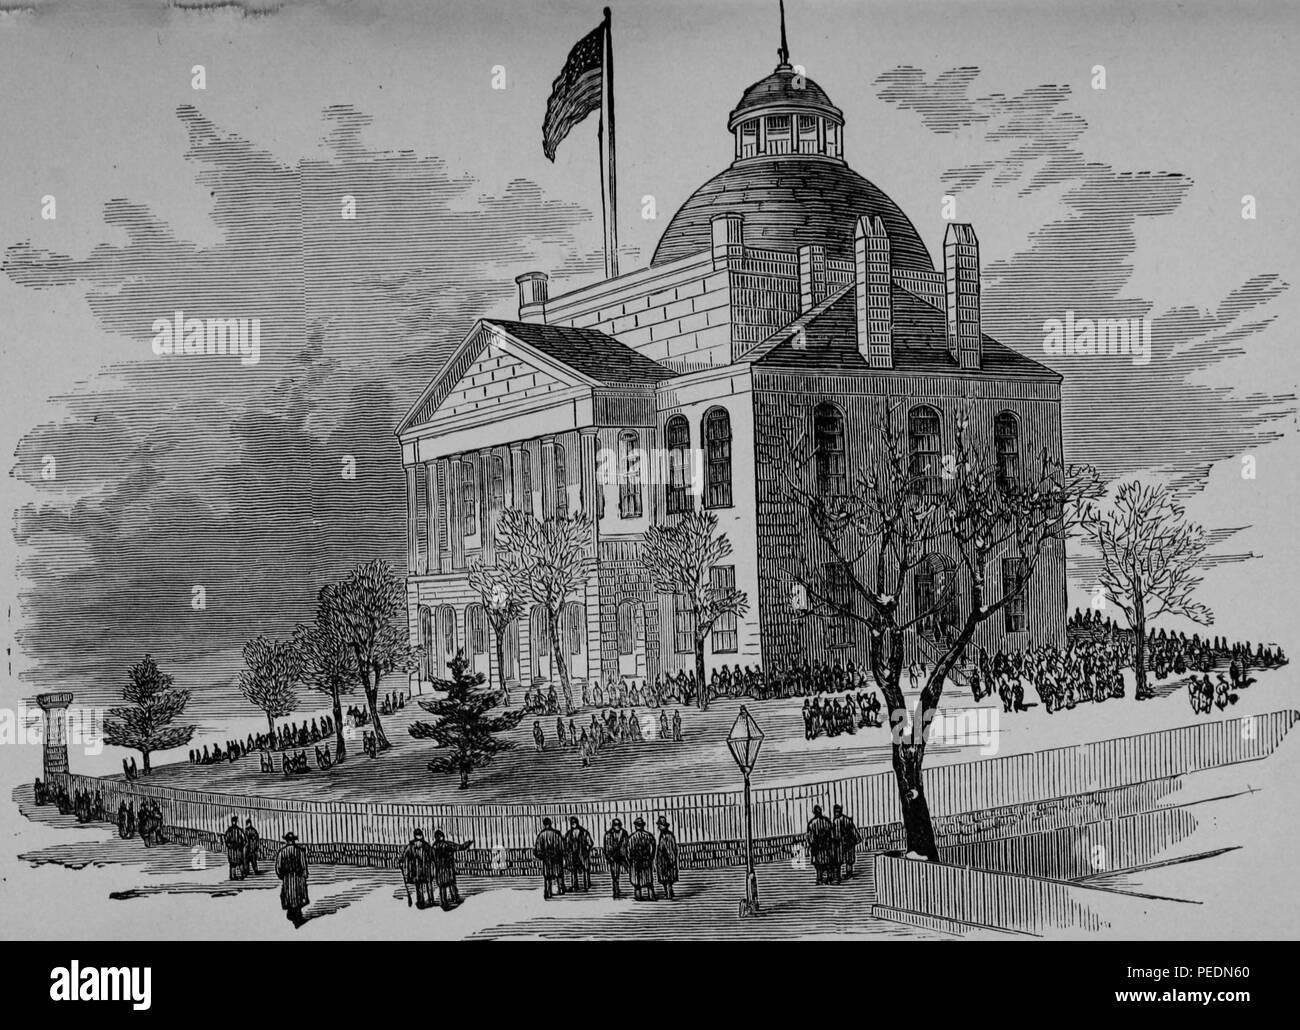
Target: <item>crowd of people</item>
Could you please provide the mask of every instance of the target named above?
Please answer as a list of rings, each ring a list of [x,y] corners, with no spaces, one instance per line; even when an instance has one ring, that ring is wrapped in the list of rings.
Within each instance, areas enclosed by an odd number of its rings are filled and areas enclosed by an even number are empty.
[[[93,793],[87,788],[75,788],[70,794],[63,782],[48,784],[37,778],[34,783],[33,797],[36,804],[41,806],[53,804],[61,814],[75,816],[79,823],[100,822],[112,822],[102,792],[96,789]],[[156,799],[146,798],[141,801],[138,809],[134,798],[120,800],[116,821],[119,836],[125,839],[138,835],[147,847],[168,842],[163,835],[163,814]]]
[[[105,803],[101,792],[97,790],[92,794],[88,789],[74,788],[71,795],[62,781],[51,785],[37,778],[34,783],[34,801],[38,805],[54,804],[61,815],[75,815],[77,822],[106,821]]]
[[[554,734],[549,743],[555,748],[572,750],[577,753],[583,766],[588,766],[603,750],[622,744],[639,744],[654,740],[681,742],[683,738],[681,712],[676,708],[670,717],[666,709],[660,709],[657,716],[652,712],[638,713],[635,709],[628,711],[608,709],[601,713],[592,712],[589,724],[579,728],[571,717],[566,724],[564,717],[556,717]],[[535,749],[539,754],[548,750],[548,738],[540,719],[533,721],[532,734]]]
[[[1281,646],[1267,647],[1262,643],[1232,642],[1220,635],[1202,637],[1198,632],[1189,636],[1184,632],[1170,633],[1163,628],[1148,631],[1145,650],[1147,667],[1161,680],[1172,674],[1181,676],[1189,672],[1210,673],[1219,666],[1236,667],[1238,675],[1233,681],[1252,668],[1267,669],[1287,664],[1288,660]],[[1092,609],[1086,611],[1076,609],[1067,621],[1067,634],[1071,640],[1084,639],[1109,642],[1121,650],[1127,665],[1132,665],[1136,651],[1133,631]]]
[[[977,702],[996,693],[1006,713],[1025,711],[1025,686],[1032,687],[1048,714],[1074,708],[1079,704],[1123,697],[1125,692],[1122,670],[1122,656],[1112,643],[1073,639],[1064,651],[1046,646],[1009,652],[999,651],[991,656],[982,647],[977,650],[977,658],[969,674],[971,694]]]
[[[273,733],[249,734],[245,740],[228,739],[223,747],[220,743],[189,750],[189,760],[191,764],[207,765],[226,761],[233,762],[252,753],[264,751],[287,751],[305,748],[331,738],[335,731],[333,718],[329,715],[284,725]]]
[[[639,817],[633,821],[633,832],[629,835],[619,818],[613,819],[603,838],[601,849],[611,877],[612,897],[617,899],[624,897],[620,881],[625,874],[636,900],[658,900],[656,881],[666,899],[675,899],[674,886],[679,878],[677,843],[667,819],[661,815],[656,822],[658,837],[647,831],[645,820]],[[544,900],[566,893],[566,871],[569,891],[586,894],[591,888],[592,857],[596,846],[590,833],[576,816],[571,816],[567,832],[561,834],[549,817],[544,818],[532,852],[541,864]]]
[[[391,715],[405,707],[406,695],[401,691],[390,691],[379,699],[378,710],[379,715],[384,716]],[[369,725],[371,721],[369,711],[366,706],[354,705],[348,707],[345,714],[345,721],[346,725],[357,728]]]
[[[882,725],[880,700],[874,691],[869,694],[861,691],[846,694],[843,698],[836,696],[805,698],[801,712],[805,728],[805,739],[814,740],[819,736],[836,737],[845,733],[854,735],[859,728],[878,727]]]

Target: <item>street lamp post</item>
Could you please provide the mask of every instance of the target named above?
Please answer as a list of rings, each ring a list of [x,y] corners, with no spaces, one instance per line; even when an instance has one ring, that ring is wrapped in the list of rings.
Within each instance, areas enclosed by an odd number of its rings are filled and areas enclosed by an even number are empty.
[[[754,867],[750,775],[755,764],[764,736],[763,732],[749,714],[746,707],[742,706],[727,739],[728,747],[743,774],[747,870],[746,893],[738,908],[740,917],[760,915],[757,881]]]

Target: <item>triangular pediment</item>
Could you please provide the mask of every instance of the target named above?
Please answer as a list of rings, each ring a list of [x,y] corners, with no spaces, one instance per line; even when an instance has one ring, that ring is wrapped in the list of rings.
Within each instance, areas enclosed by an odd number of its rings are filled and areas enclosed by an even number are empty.
[[[439,419],[463,416],[478,410],[495,408],[507,403],[517,404],[546,399],[547,395],[572,387],[594,385],[593,380],[523,342],[489,320],[480,320],[445,364],[399,426],[398,432]]]

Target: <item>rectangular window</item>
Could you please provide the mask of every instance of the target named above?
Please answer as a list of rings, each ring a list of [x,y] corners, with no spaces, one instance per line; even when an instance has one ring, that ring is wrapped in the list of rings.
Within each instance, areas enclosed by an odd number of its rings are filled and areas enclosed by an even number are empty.
[[[1015,597],[1004,606],[1004,627],[1006,632],[1023,632],[1027,630],[1027,597],[1028,585],[1026,584]],[[1002,558],[1002,587],[1004,596],[1014,590],[1022,568],[1022,558]]]
[[[620,453],[619,508],[620,517],[624,519],[639,518],[643,515],[641,481],[641,453],[638,434],[634,432],[626,432],[620,435],[619,447]]]
[[[791,133],[792,133],[791,119],[790,115],[772,115],[767,117],[766,136],[766,149],[769,154],[786,154],[792,151]]]
[[[823,595],[829,610],[826,625],[826,646],[834,648],[850,647],[853,643],[852,621],[853,597],[848,566],[840,561],[823,565]]]
[[[504,462],[502,458],[492,454],[487,459],[490,471],[489,482],[489,504],[492,510],[499,511],[504,508],[505,484]]]
[[[712,631],[711,645],[714,653],[735,653],[738,649],[737,617],[733,611],[722,614],[715,622]],[[715,594],[725,594],[735,590],[735,566],[715,566],[710,569],[710,585]]]
[[[674,652],[680,654],[694,654],[694,639],[696,623],[696,617],[689,598],[683,594],[674,594],[673,622]]]
[[[522,493],[522,498],[516,499],[516,506],[529,513],[534,512],[532,475],[530,453],[526,448],[521,451]]]
[[[478,516],[477,493],[473,463],[462,462],[461,483],[462,532],[465,537],[476,535],[478,526]]]

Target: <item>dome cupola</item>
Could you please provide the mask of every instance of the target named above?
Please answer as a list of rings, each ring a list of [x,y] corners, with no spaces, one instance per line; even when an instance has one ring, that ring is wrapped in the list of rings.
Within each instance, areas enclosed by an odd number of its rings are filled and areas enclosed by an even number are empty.
[[[843,160],[843,115],[819,85],[789,63],[783,2],[781,8],[781,44],[778,50],[779,63],[772,73],[747,88],[729,118],[728,127],[735,139],[735,160],[745,160],[796,155]]]

